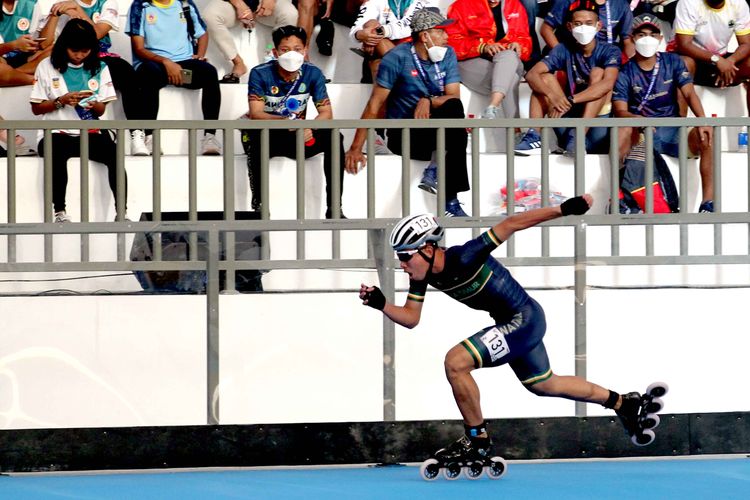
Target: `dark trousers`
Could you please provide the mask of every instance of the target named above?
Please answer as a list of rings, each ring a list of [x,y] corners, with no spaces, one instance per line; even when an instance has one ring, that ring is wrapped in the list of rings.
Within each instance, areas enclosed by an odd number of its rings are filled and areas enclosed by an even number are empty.
[[[66,190],[68,181],[67,162],[70,158],[80,157],[80,137],[55,132],[52,136],[52,172],[53,204],[55,212],[66,210]],[[89,156],[90,160],[102,163],[107,167],[109,184],[115,199],[115,207],[120,207],[117,198],[116,173],[116,146],[107,130],[100,133],[89,133]],[[38,149],[40,156],[44,157],[44,138],[39,142]],[[127,200],[127,178],[125,178],[125,200]]]
[[[446,154],[445,189],[447,200],[455,199],[458,192],[469,191],[469,185],[466,156],[467,142],[467,134],[465,128],[445,128],[445,134]],[[429,161],[437,147],[437,129],[417,129],[411,128],[410,133],[410,159]],[[464,110],[460,99],[450,99],[438,108],[432,108],[430,118],[465,118]],[[387,129],[387,144],[392,153],[402,155],[401,129]]]
[[[113,84],[116,91],[120,92],[123,108],[126,118],[130,120],[147,119],[143,107],[141,91],[136,73],[133,67],[125,60],[118,57],[107,56],[101,58],[107,65],[110,72]]]
[[[261,130],[257,129],[242,130],[242,143],[247,155],[248,174],[252,195],[252,210],[259,210],[262,202],[260,195],[260,177],[261,161],[260,140]],[[305,159],[312,157],[320,153],[324,154],[323,168],[326,181],[326,202],[329,209],[333,209],[332,197],[331,132],[328,128],[327,129],[313,130],[314,145],[304,147]],[[296,160],[296,131],[282,130],[269,130],[269,158],[281,156]],[[343,193],[343,183],[345,159],[345,154],[343,146],[343,137],[340,133],[339,156],[340,160],[338,168],[341,189]],[[339,197],[338,204],[342,203]]]
[[[221,102],[221,96],[217,72],[214,66],[206,62],[194,59],[177,62],[181,67],[192,71],[192,82],[181,87],[196,90],[203,89],[201,105],[204,120],[218,120]],[[136,72],[141,90],[141,101],[145,119],[156,120],[159,108],[159,91],[169,83],[166,70],[162,64],[146,61],[137,68]],[[215,133],[215,129],[205,129],[206,133]]]

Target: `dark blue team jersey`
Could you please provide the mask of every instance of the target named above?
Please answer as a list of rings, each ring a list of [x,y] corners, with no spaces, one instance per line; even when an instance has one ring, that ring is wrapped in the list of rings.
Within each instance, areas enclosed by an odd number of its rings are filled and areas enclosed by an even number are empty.
[[[445,252],[445,261],[443,270],[438,274],[431,275],[427,281],[410,281],[409,300],[422,301],[428,283],[453,298],[465,304],[473,309],[487,311],[497,323],[508,321],[526,305],[531,299],[525,290],[512,276],[509,271],[490,254],[501,242],[490,229],[478,237],[461,245],[450,247]]]
[[[626,0],[608,0],[602,5],[598,6],[599,19],[603,27],[596,36],[599,41],[621,45],[624,38],[631,35],[633,16],[629,4]],[[570,32],[566,27],[571,5],[581,0],[555,0],[544,22],[556,30],[556,36],[560,42],[569,42],[574,40]]]
[[[551,73],[558,71],[565,71],[568,83],[565,89],[566,95],[572,95],[587,89],[591,70],[596,67],[604,69],[612,67],[619,68],[621,60],[621,53],[619,49],[611,44],[603,43],[597,41],[590,57],[585,57],[580,50],[580,45],[576,44],[572,50],[566,44],[560,44],[553,48],[548,55],[544,57],[542,61],[548,68]]]
[[[316,106],[330,104],[324,76],[320,69],[310,63],[304,63],[299,71],[299,78],[293,82],[289,82],[282,79],[278,72],[278,63],[274,60],[254,67],[251,71],[248,84],[248,95],[262,99],[265,103],[264,111],[271,114],[301,118],[305,118],[308,100],[311,96]]]
[[[661,52],[657,54],[658,68],[658,73],[653,81],[654,70],[646,71],[640,68],[634,59],[625,64],[620,71],[614,90],[612,101],[627,101],[628,109],[631,113],[647,117],[679,117],[677,98],[678,89],[692,82],[692,78],[681,57],[674,53]]]
[[[385,54],[378,68],[376,83],[381,86],[391,91],[388,97],[386,105],[386,118],[413,118],[416,106],[420,98],[431,96],[440,96],[445,94],[444,89],[445,85],[461,82],[455,51],[449,46],[443,61],[435,63],[417,58],[420,66],[418,67],[412,50],[413,44],[409,42],[400,44]]]

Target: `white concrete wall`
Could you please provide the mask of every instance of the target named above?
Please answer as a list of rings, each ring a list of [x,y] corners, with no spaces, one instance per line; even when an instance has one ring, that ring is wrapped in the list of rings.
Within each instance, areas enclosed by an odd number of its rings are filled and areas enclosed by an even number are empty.
[[[206,372],[205,299],[201,297],[88,297],[0,297],[0,429],[28,428],[205,424],[206,420]],[[223,424],[343,421],[376,421],[382,419],[382,325],[380,313],[360,305],[356,294],[275,294],[220,297],[221,348],[220,413]],[[745,387],[747,356],[748,290],[725,290],[588,291],[586,295],[588,339],[588,375],[591,380],[619,391],[643,390],[651,381],[664,380],[672,387],[666,399],[666,412],[750,411],[750,396]],[[397,419],[460,419],[442,369],[443,354],[459,341],[492,322],[486,314],[473,311],[435,291],[428,292],[421,324],[413,330],[396,329]],[[574,415],[574,404],[565,400],[537,398],[521,387],[508,366],[476,372],[486,418],[499,418]],[[560,374],[573,373],[573,292],[560,290],[531,293],[547,310],[548,330],[545,341],[554,371]],[[602,415],[608,412],[590,404],[589,414]]]

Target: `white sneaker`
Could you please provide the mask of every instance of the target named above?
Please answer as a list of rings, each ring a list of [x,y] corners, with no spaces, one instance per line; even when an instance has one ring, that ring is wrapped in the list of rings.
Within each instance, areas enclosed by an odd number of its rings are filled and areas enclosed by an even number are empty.
[[[385,141],[381,136],[376,134],[375,143],[375,155],[389,155],[393,154],[389,149]]]
[[[67,215],[66,211],[59,211],[54,213],[54,223],[67,223],[72,221],[72,219]]]
[[[147,150],[147,154],[150,155],[153,153],[153,136],[151,135],[146,135],[145,138],[144,143]]]
[[[204,136],[201,144],[202,148],[202,155],[207,155],[214,156],[221,155],[221,150],[222,148],[220,143],[214,134],[206,133]]]
[[[489,106],[487,107],[486,107],[482,114],[482,118],[489,119],[496,119],[499,113],[499,108],[495,106]]]
[[[149,156],[151,153],[151,148],[146,145],[146,138],[145,134],[143,130],[133,130],[131,133],[131,155],[136,156]]]

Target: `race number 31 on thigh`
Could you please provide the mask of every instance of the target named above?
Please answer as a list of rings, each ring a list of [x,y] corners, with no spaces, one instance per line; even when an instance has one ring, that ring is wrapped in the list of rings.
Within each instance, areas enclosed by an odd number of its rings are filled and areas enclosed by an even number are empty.
[[[510,353],[509,347],[504,335],[499,331],[497,327],[493,327],[480,337],[481,342],[485,345],[489,352],[492,363],[506,356]]]

